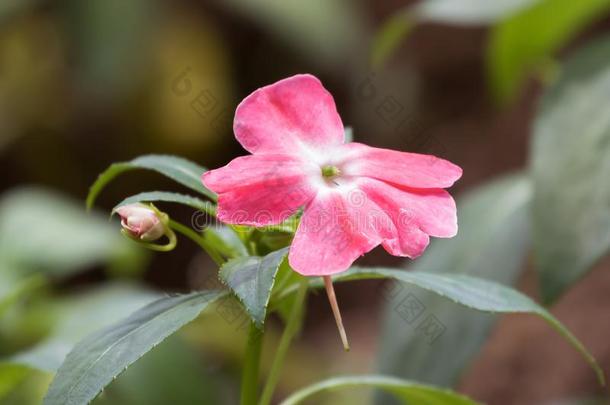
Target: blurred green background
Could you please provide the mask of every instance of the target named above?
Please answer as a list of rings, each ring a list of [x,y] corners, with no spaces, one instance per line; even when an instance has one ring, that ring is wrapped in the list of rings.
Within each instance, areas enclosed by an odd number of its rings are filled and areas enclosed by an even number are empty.
[[[107,220],[110,209],[125,196],[152,189],[179,190],[178,186],[149,172],[122,176],[99,197],[98,212],[86,214],[84,200],[91,182],[111,163],[150,153],[178,154],[213,169],[244,153],[233,137],[231,126],[235,106],[254,89],[294,74],[307,72],[318,76],[334,96],[344,124],[353,127],[354,140],[376,146],[438,155],[462,166],[465,175],[451,191],[460,198],[460,236],[454,241],[437,242],[415,266],[424,271],[463,271],[519,287],[534,298],[554,303],[553,312],[591,349],[606,372],[610,372],[610,262],[605,258],[610,199],[602,196],[597,208],[607,230],[582,246],[601,244],[580,271],[545,292],[533,253],[529,213],[531,197],[544,187],[530,184],[530,167],[536,172],[533,140],[542,92],[559,77],[565,58],[610,31],[610,6],[607,1],[519,0],[378,1],[322,0],[303,1],[255,0],[92,0],[2,0],[0,10],[0,312],[0,404],[39,404],[53,372],[74,343],[91,331],[123,317],[163,293],[196,289],[215,279],[213,264],[185,239],[173,254],[148,254],[121,237],[117,223]],[[292,350],[279,388],[280,396],[336,373],[382,372],[452,387],[490,405],[575,403],[603,395],[585,363],[545,325],[531,318],[472,315],[416,290],[411,292],[445,328],[432,343],[399,313],[404,294],[388,284],[373,281],[336,286],[353,351],[342,352],[325,296],[311,296],[304,334]],[[231,321],[211,311],[153,351],[116,380],[95,404],[236,404],[244,336],[239,317]],[[319,399],[319,404],[370,403],[372,396],[344,392]],[[363,259],[363,263],[405,266],[405,262],[377,250]],[[190,224],[192,211],[167,206],[172,217]],[[278,337],[280,322],[275,319],[269,326],[268,356]],[[596,105],[601,116],[610,112],[610,93]],[[570,215],[557,217],[558,226],[570,227]],[[599,147],[610,162],[609,141]],[[376,397],[377,404],[390,403],[388,398]],[[560,186],[568,191],[578,179]],[[554,248],[563,250],[560,238]]]

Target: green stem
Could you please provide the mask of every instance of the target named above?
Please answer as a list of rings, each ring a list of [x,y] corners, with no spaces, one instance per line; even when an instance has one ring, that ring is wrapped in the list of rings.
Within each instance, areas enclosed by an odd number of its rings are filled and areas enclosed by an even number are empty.
[[[171,228],[189,238],[200,246],[212,259],[219,267],[224,263],[224,259],[217,253],[215,249],[208,245],[208,242],[200,235],[196,232],[180,223],[170,219],[168,223]]]
[[[124,229],[122,229],[121,232],[125,237],[136,242],[142,246],[148,249],[159,252],[168,252],[172,250],[176,247],[177,243],[177,239],[173,231],[169,230],[165,234],[169,241],[165,245],[161,245],[151,242],[146,242],[132,236]]]
[[[245,361],[242,374],[241,391],[241,405],[256,405],[256,400],[258,396],[258,385],[260,364],[263,336],[263,331],[258,329],[252,321],[249,331],[245,357]]]
[[[288,350],[293,339],[299,331],[303,320],[303,308],[309,284],[307,278],[303,278],[300,284],[299,289],[295,298],[288,321],[276,352],[271,369],[260,400],[259,405],[269,405],[278,382],[281,370]]]

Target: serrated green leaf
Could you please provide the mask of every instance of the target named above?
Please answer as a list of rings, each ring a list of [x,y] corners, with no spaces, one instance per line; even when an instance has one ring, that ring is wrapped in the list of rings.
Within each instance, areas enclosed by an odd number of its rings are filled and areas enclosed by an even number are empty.
[[[223,291],[205,291],[182,295],[166,297],[156,301],[137,311],[125,319],[89,336],[75,346],[59,369],[44,400],[45,405],[80,405],[91,401],[115,378],[130,365],[177,330],[194,319],[212,302],[225,295]]]
[[[190,161],[179,157],[167,155],[146,155],[134,159],[128,162],[114,163],[99,175],[97,179],[91,187],[87,199],[87,207],[92,208],[96,198],[106,185],[119,175],[131,170],[142,169],[155,171],[187,187],[204,195],[213,200],[216,200],[216,195],[202,185],[201,176],[207,169]]]
[[[379,357],[379,372],[451,388],[458,380],[462,372],[476,356],[486,339],[495,321],[495,316],[474,311],[454,304],[435,294],[393,282],[380,293],[385,300]],[[459,218],[459,234],[454,238],[434,241],[423,256],[409,264],[409,270],[421,272],[466,274],[491,280],[507,285],[512,285],[522,270],[524,259],[531,245],[530,235],[530,214],[532,191],[531,182],[524,174],[514,174],[502,178],[478,188],[457,200]],[[431,342],[417,327],[429,316],[434,316],[445,328],[443,333]],[[414,320],[397,310],[406,302],[421,305],[422,313]],[[387,401],[377,403],[386,405]]]
[[[334,282],[350,281],[368,279],[390,278],[406,284],[410,284],[439,295],[464,306],[481,311],[493,313],[520,313],[536,315],[540,317],[564,337],[582,356],[593,369],[598,377],[600,384],[605,385],[605,378],[603,372],[593,357],[577,338],[547,310],[526,296],[517,291],[502,285],[482,279],[460,274],[437,274],[405,271],[397,269],[379,268],[361,268],[355,267],[332,278]],[[320,280],[314,280],[315,286],[321,286]]]
[[[258,327],[262,327],[265,320],[267,308],[275,281],[276,275],[288,252],[288,247],[280,250],[273,252],[263,257],[253,256],[236,258],[225,263],[220,270],[219,276],[224,283],[227,284],[244,305],[246,310]]]
[[[128,197],[122,201],[113,208],[113,213],[121,206],[142,202],[170,202],[182,204],[191,207],[209,214],[215,217],[216,213],[215,206],[211,203],[192,196],[171,192],[154,191],[150,192],[144,192]]]
[[[575,54],[565,66],[558,81],[544,96],[542,106],[535,122],[532,152],[532,166],[535,185],[534,202],[534,221],[535,263],[540,276],[540,286],[544,301],[549,303],[555,300],[573,283],[580,279],[610,248],[610,187],[607,180],[610,169],[610,116],[599,109],[610,102],[610,37],[606,38]]]
[[[362,376],[348,376],[332,378],[312,385],[298,391],[280,403],[280,405],[296,405],[324,391],[331,391],[344,389],[371,388],[376,388],[390,393],[402,400],[406,404],[431,405],[473,405],[477,403],[461,395],[448,390],[443,389],[406,380],[386,376],[368,375]]]
[[[544,0],[500,23],[493,28],[488,45],[488,74],[492,93],[499,102],[507,102],[515,97],[520,86],[527,77],[528,73],[546,68],[555,53],[569,41],[572,37],[591,23],[604,17],[610,7],[610,0]]]

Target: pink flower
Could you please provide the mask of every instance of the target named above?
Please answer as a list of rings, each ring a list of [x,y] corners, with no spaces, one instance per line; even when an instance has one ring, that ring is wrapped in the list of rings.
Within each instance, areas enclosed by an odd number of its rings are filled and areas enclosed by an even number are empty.
[[[331,95],[313,75],[304,74],[294,76],[257,90],[250,95],[237,107],[234,123],[235,137],[251,155],[236,158],[224,167],[205,173],[202,178],[205,185],[218,194],[218,219],[225,223],[255,226],[266,226],[281,223],[302,208],[303,214],[289,253],[289,263],[299,273],[310,276],[324,276],[347,270],[357,258],[380,244],[392,255],[414,258],[422,254],[429,242],[429,237],[452,237],[457,233],[456,203],[445,189],[461,177],[461,168],[445,160],[433,156],[369,147],[361,143],[344,143],[344,128]]]
[[[121,224],[126,233],[133,238],[148,242],[154,241],[162,237],[165,233],[165,226],[160,219],[157,212],[143,204],[130,204],[118,208],[116,211],[121,219]]]

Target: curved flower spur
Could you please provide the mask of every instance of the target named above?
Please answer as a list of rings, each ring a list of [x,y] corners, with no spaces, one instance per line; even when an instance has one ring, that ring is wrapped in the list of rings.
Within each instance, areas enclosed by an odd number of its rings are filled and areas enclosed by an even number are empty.
[[[323,276],[344,345],[348,347],[333,289],[330,275],[346,271],[356,259],[381,244],[391,255],[415,258],[422,254],[429,242],[429,237],[453,237],[457,232],[456,206],[453,198],[444,190],[462,176],[461,167],[434,156],[381,149],[354,142],[345,143],[344,128],[332,96],[315,76],[301,73],[257,90],[244,99],[237,108],[234,123],[235,138],[251,155],[236,158],[224,167],[207,172],[202,177],[205,186],[218,194],[218,219],[225,223],[260,227],[279,224],[303,208],[303,213],[288,255],[289,265],[303,276]]]

